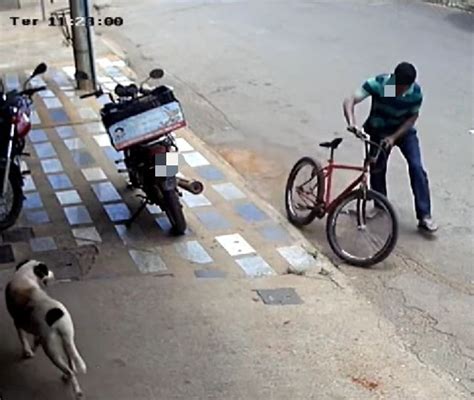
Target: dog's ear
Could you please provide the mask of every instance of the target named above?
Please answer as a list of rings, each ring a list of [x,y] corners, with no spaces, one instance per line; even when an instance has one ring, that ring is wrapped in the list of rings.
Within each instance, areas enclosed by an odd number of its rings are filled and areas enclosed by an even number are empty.
[[[27,260],[20,262],[16,267],[16,271],[17,271],[23,266],[29,262],[31,260]]]
[[[49,273],[49,270],[47,266],[43,263],[39,263],[33,268],[34,273],[39,280],[43,280],[44,278],[48,277]]]

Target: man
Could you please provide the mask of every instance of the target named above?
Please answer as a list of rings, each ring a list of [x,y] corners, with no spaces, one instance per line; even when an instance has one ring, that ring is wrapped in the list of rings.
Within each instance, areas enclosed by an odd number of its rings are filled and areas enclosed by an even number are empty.
[[[386,159],[383,154],[379,157],[371,172],[370,183],[372,189],[387,196],[386,181],[386,168],[390,151],[393,146],[398,146],[407,162],[415,205],[415,210],[419,228],[430,233],[435,232],[438,228],[431,215],[431,206],[429,184],[427,175],[423,167],[415,123],[418,118],[423,98],[420,86],[415,82],[417,73],[415,68],[411,63],[403,62],[396,67],[394,72],[390,74],[381,74],[367,80],[359,90],[352,96],[345,100],[343,105],[345,118],[349,126],[357,126],[354,114],[355,105],[372,96],[372,107],[368,118],[363,126],[365,131],[371,136],[371,140],[382,145],[388,154]]]

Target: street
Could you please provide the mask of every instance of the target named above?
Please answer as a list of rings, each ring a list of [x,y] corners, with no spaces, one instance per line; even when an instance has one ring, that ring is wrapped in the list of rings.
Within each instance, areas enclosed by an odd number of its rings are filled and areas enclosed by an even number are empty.
[[[32,82],[49,89],[34,96],[33,130],[29,133],[21,168],[25,175],[23,210],[15,226],[0,234],[0,292],[4,291],[17,263],[30,257],[43,261],[54,271],[57,280],[47,290],[68,307],[74,320],[77,347],[88,365],[88,373],[78,377],[88,400],[255,400],[259,399],[332,400],[426,400],[465,399],[474,396],[474,298],[472,186],[473,169],[473,15],[458,10],[404,0],[282,1],[199,0],[155,1],[96,0],[93,7],[97,21],[121,16],[124,26],[96,26],[95,44],[97,77],[106,91],[144,79],[154,66],[165,69],[164,84],[172,85],[184,108],[189,127],[174,132],[180,153],[180,174],[203,181],[205,191],[196,197],[185,191],[181,199],[188,226],[185,236],[171,237],[169,220],[160,207],[148,205],[130,229],[124,224],[142,201],[127,184],[123,152],[115,151],[99,117],[100,101],[94,98],[82,99],[75,87],[72,48],[62,45],[61,29],[44,23],[11,27],[11,15],[33,20],[41,14],[37,2],[25,0],[20,11],[0,11],[0,52],[13,55],[0,61],[0,76],[8,89],[17,88],[40,61],[48,62],[48,72]],[[303,155],[325,160],[329,154],[317,144],[339,136],[345,139],[336,152],[338,162],[361,163],[362,144],[345,131],[341,101],[372,75],[390,71],[400,60],[416,64],[425,97],[418,128],[431,187],[434,215],[441,228],[433,239],[417,233],[406,164],[396,150],[390,159],[389,196],[400,218],[400,239],[396,251],[385,262],[368,269],[350,267],[334,257],[326,242],[324,219],[299,230],[289,224],[284,213],[284,188],[290,168]],[[0,302],[0,400],[72,400],[72,392],[41,350],[33,360],[20,360],[20,344],[4,302]],[[69,5],[67,0],[47,4],[47,13]],[[356,110],[361,125],[369,108],[368,101]],[[350,175],[336,176],[336,189],[343,187]]]
[[[126,26],[114,30],[112,38],[125,48],[134,68],[140,71],[155,65],[165,68],[168,78],[183,99],[192,127],[198,135],[213,146],[254,185],[258,193],[283,212],[283,189],[289,169],[300,156],[311,155],[322,160],[328,155],[316,144],[331,138],[336,131],[346,139],[336,154],[338,160],[359,162],[361,153],[360,144],[345,133],[341,101],[371,75],[390,71],[399,61],[408,60],[417,66],[425,98],[418,125],[424,160],[430,179],[434,215],[441,228],[434,241],[418,235],[406,165],[397,150],[392,154],[389,173],[389,196],[399,212],[401,234],[397,255],[370,271],[341,267],[354,283],[397,327],[399,333],[422,361],[445,369],[469,392],[474,392],[473,361],[474,299],[472,186],[473,170],[473,91],[473,16],[459,11],[405,1],[160,1],[142,1],[139,5],[117,0],[101,13],[126,17]],[[316,222],[305,231],[305,235],[325,248],[324,224]],[[363,104],[357,112],[360,124],[365,117],[369,104]],[[101,31],[107,38],[107,31],[104,27]]]

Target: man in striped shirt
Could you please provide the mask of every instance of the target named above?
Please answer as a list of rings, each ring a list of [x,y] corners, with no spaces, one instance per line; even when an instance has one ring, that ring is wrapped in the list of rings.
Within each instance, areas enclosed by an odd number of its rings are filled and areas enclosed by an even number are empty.
[[[419,142],[415,125],[423,99],[421,88],[415,81],[417,73],[414,65],[402,61],[391,74],[381,74],[369,79],[350,97],[344,101],[344,115],[349,126],[357,126],[354,114],[355,105],[370,97],[372,98],[372,104],[369,116],[363,126],[365,131],[371,136],[371,140],[383,145],[388,154],[393,146],[398,146],[407,162],[415,205],[415,210],[419,228],[429,232],[435,232],[438,228],[431,215],[431,204],[428,178],[423,166]],[[381,155],[374,166],[370,178],[370,184],[372,189],[387,196],[386,182],[386,170],[388,159]]]

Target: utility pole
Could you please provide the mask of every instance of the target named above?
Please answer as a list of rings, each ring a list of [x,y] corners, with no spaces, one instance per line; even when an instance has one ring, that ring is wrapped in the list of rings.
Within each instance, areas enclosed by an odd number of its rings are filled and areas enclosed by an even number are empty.
[[[89,0],[69,0],[71,13],[71,18],[73,23],[72,28],[73,49],[74,53],[76,72],[76,79],[77,85],[79,90],[95,91],[97,86],[96,81],[95,60],[92,36],[92,28],[89,23],[90,19],[91,9]]]
[[[46,21],[46,13],[45,0],[41,0],[41,4],[42,16],[42,20],[45,21]]]

